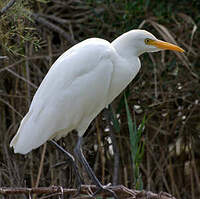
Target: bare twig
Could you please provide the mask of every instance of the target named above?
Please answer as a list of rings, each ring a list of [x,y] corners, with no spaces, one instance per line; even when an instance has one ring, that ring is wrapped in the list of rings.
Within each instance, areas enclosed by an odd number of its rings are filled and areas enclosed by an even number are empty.
[[[6,70],[16,66],[19,65],[25,61],[30,60],[44,59],[48,59],[46,60],[50,59],[50,57],[46,55],[36,55],[38,56],[26,57],[24,58],[18,61],[17,61],[10,65],[0,69],[0,73],[6,71]],[[51,55],[53,56],[51,57],[56,57],[60,55],[62,53],[56,53]]]
[[[113,126],[112,124],[111,126],[112,116],[112,111],[111,113],[112,109],[110,105],[109,109],[105,109],[104,112],[104,114],[107,120],[107,126],[109,127],[110,131],[110,137],[112,141],[112,143],[114,154],[114,163],[113,180],[113,185],[117,185],[118,184],[118,180],[119,174],[118,176],[119,170],[119,150],[117,144],[117,142],[115,134],[115,130]]]
[[[68,24],[68,26],[71,22],[71,20],[65,19],[63,19],[54,15],[39,14],[37,14],[41,17],[43,17],[51,20],[57,23],[58,24],[64,25]]]
[[[37,89],[37,86],[33,83],[28,80],[20,75],[19,75],[15,72],[8,68],[7,69],[8,73],[9,72],[18,78],[24,81],[30,85],[34,88]]]
[[[12,7],[16,0],[10,0],[5,7],[2,8],[0,12],[0,16],[4,14],[10,7]]]
[[[143,190],[141,191],[129,189],[123,186],[123,185],[120,185],[116,186],[112,186],[111,188],[119,197],[125,199],[125,198],[129,198],[136,199],[134,198],[141,199],[147,199],[145,198],[152,199],[176,199],[176,198],[169,194],[164,192],[161,192],[157,194],[149,191],[145,191]],[[53,186],[49,187],[29,188],[0,188],[0,194],[8,195],[25,194],[57,194],[61,194],[61,188],[58,186]],[[77,197],[81,198],[85,198],[85,196],[81,196],[81,194],[88,195],[91,189],[93,193],[94,192],[98,189],[95,185],[83,185],[81,188],[80,195]],[[77,193],[77,189],[70,189],[62,188],[63,195],[64,194],[73,194]],[[109,196],[109,192],[103,192],[99,194],[102,196]]]
[[[61,27],[60,27],[56,25],[44,18],[35,13],[32,13],[31,16],[38,22],[46,27],[52,31],[54,31],[58,33],[62,36],[72,45],[73,45],[77,42],[73,40],[72,39]]]
[[[98,149],[100,154],[101,166],[102,177],[101,177],[103,185],[105,181],[105,162],[104,149],[101,142],[101,134],[99,124],[98,118],[99,119],[98,117],[96,120],[96,123],[97,135]]]
[[[0,101],[7,105],[8,107],[16,113],[22,118],[23,118],[23,115],[16,110],[12,105],[5,100],[1,98],[0,97]]]
[[[36,182],[35,187],[37,188],[39,184],[40,179],[43,167],[45,154],[46,152],[46,142],[43,147],[41,158],[39,169]]]
[[[0,59],[8,59],[8,57],[6,56],[0,56]]]
[[[155,98],[155,102],[159,101],[158,100],[158,87],[157,83],[158,85],[157,80],[157,75],[156,62],[152,54],[149,54],[149,56],[152,62],[154,67],[154,72],[153,70],[154,76],[154,86]]]

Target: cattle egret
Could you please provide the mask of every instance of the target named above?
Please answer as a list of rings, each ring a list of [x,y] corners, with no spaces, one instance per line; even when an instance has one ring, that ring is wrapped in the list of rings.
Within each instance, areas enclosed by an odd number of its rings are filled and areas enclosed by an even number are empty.
[[[58,140],[60,138],[67,135],[70,131],[75,130],[78,132],[79,140],[74,152],[85,168],[88,174],[93,181],[99,188],[108,190],[108,186],[103,186],[96,177],[83,155],[81,148],[82,138],[89,125],[101,110],[109,105],[125,88],[134,78],[140,69],[141,66],[139,56],[146,52],[154,52],[162,50],[172,50],[184,53],[183,49],[175,45],[159,40],[150,33],[144,30],[132,30],[121,35],[111,43],[105,40],[97,38],[91,38],[83,41],[74,46],[61,55],[52,66],[42,82],[34,96],[28,112],[22,120],[17,133],[11,141],[10,146],[14,148],[15,153],[25,154],[40,146],[48,140],[52,140],[53,144],[57,144],[52,139]],[[68,154],[68,158],[72,163],[75,160]],[[114,195],[115,199],[118,196]]]

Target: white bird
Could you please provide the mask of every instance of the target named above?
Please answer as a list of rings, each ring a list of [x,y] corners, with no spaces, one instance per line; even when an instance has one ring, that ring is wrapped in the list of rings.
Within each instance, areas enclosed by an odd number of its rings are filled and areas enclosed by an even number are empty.
[[[15,153],[25,154],[40,146],[48,140],[54,139],[56,140],[67,135],[71,130],[76,130],[80,139],[76,149],[77,155],[87,170],[91,178],[98,184],[90,173],[91,168],[87,169],[88,165],[81,151],[81,139],[91,122],[103,108],[107,107],[125,88],[134,78],[137,74],[141,66],[139,56],[146,52],[155,52],[161,50],[172,50],[184,52],[183,49],[175,45],[159,40],[150,33],[144,30],[132,30],[121,35],[111,43],[105,40],[97,38],[91,38],[81,42],[71,48],[61,55],[52,66],[36,92],[28,112],[23,119],[17,132],[9,145],[14,148]]]

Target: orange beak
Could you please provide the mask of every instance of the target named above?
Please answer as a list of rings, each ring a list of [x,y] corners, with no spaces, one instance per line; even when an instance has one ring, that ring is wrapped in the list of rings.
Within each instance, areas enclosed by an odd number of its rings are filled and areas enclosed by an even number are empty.
[[[157,47],[158,48],[165,50],[171,50],[180,52],[184,52],[184,50],[178,46],[170,43],[159,40],[151,40],[149,43],[149,44]]]

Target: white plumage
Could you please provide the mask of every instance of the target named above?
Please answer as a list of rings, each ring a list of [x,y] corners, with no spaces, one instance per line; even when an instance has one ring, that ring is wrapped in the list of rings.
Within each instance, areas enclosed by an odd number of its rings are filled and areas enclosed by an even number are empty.
[[[102,109],[112,102],[115,97],[119,95],[122,90],[127,86],[136,75],[140,68],[140,62],[138,56],[145,52],[152,52],[164,49],[176,50],[182,52],[182,49],[174,45],[158,40],[149,32],[142,30],[132,30],[122,35],[111,43],[105,40],[96,38],[88,39],[74,46],[61,55],[52,66],[35,94],[28,112],[22,120],[17,133],[10,144],[14,149],[15,153],[20,153],[25,154],[38,147],[48,140],[53,138],[58,139],[66,135],[73,129],[78,131],[78,135],[82,136],[88,127],[90,123]]]

